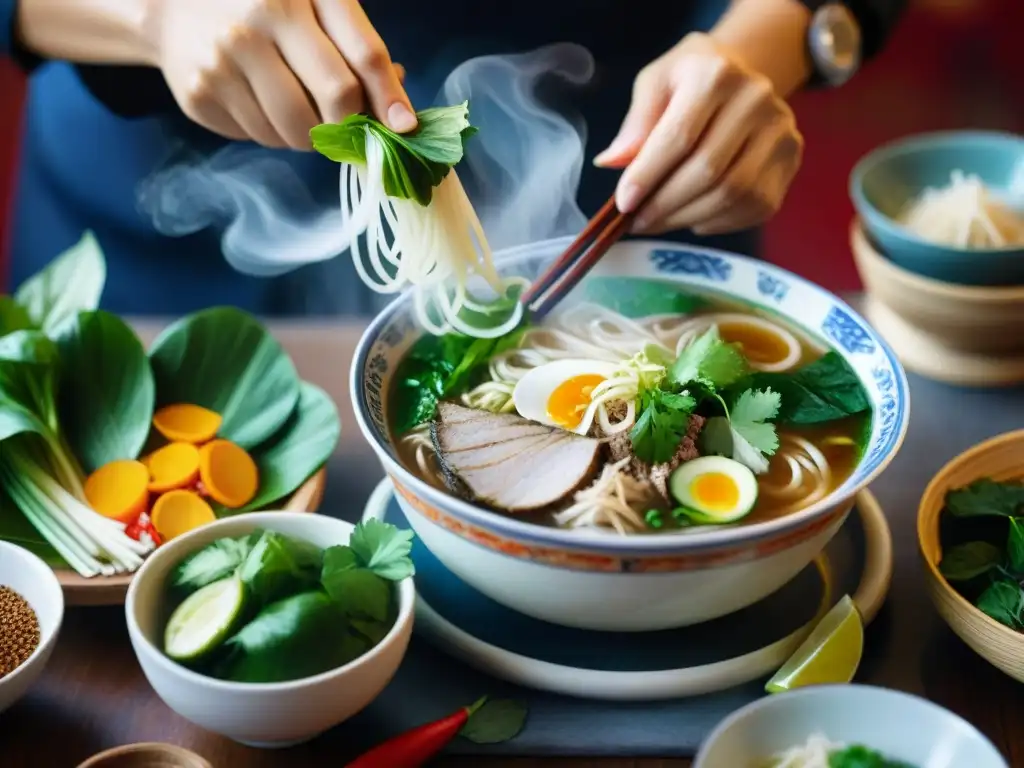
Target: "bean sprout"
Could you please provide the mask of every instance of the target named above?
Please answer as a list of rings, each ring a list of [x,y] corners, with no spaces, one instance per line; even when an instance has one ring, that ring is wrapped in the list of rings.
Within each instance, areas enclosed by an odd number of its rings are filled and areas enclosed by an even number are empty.
[[[571,528],[600,528],[611,529],[622,535],[639,532],[647,528],[644,518],[635,510],[651,500],[651,491],[648,483],[637,480],[623,471],[632,459],[627,457],[619,461],[605,465],[599,478],[591,486],[574,494],[574,503],[568,508],[553,515],[556,524]]]

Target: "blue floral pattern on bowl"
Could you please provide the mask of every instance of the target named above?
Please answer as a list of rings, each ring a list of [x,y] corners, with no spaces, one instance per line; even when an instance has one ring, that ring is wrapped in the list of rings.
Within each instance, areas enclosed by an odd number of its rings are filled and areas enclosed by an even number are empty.
[[[712,250],[635,240],[618,243],[592,271],[590,275],[616,278],[628,292],[630,279],[662,279],[686,293],[713,298],[717,296],[747,304],[777,317],[841,353],[862,381],[875,413],[864,457],[850,478],[829,498],[807,510],[810,519],[814,508],[833,509],[840,498],[849,498],[882,471],[896,451],[905,434],[909,411],[909,393],[905,373],[887,343],[853,310],[830,292],[778,267],[741,256]],[[400,466],[388,427],[386,395],[398,361],[419,335],[407,302],[400,297],[375,319],[361,341],[353,363],[351,383],[357,420],[385,463],[386,470],[410,488],[422,483]],[[558,531],[485,513],[488,534],[542,546],[565,546],[557,537]],[[529,274],[558,255],[572,239],[540,243],[499,255],[499,266],[506,271]],[[652,556],[661,546],[670,551],[674,545],[664,537],[643,537],[643,551]],[[616,551],[622,547],[611,541],[608,545],[587,545],[589,552]],[[443,503],[436,491],[431,493],[433,504]],[[445,501],[442,505],[449,509],[461,502]],[[724,530],[711,536],[730,535]]]

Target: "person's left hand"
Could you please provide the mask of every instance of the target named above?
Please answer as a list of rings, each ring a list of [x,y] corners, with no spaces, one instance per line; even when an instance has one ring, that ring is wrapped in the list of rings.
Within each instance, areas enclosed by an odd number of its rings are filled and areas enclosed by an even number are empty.
[[[803,143],[792,111],[766,77],[748,68],[737,54],[704,34],[691,34],[640,72],[635,82],[631,106],[617,137],[594,161],[604,167],[625,168],[616,191],[617,208],[625,213],[637,210],[633,232],[652,234],[687,228],[698,234],[715,234],[758,225],[776,213],[801,162]]]

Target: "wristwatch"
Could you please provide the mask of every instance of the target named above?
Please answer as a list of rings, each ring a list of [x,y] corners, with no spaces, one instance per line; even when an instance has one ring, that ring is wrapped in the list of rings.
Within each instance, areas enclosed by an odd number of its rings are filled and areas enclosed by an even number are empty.
[[[812,76],[812,84],[836,87],[848,81],[859,69],[862,57],[863,43],[861,24],[848,4],[831,0],[802,0],[812,13],[807,35],[807,41],[810,57],[815,70]]]

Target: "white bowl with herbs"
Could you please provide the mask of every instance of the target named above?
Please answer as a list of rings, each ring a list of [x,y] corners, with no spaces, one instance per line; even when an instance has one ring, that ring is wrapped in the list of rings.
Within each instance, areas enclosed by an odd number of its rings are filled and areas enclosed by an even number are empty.
[[[404,657],[411,634],[414,602],[413,567],[409,556],[412,534],[376,521],[354,525],[331,517],[287,512],[263,512],[221,520],[165,544],[146,560],[127,593],[126,616],[131,642],[147,679],[167,706],[195,724],[250,746],[279,747],[308,740],[351,717],[371,702],[390,681]]]
[[[42,673],[56,643],[64,613],[64,602],[61,587],[53,572],[44,561],[27,549],[11,543],[0,541],[0,713],[21,698]]]

